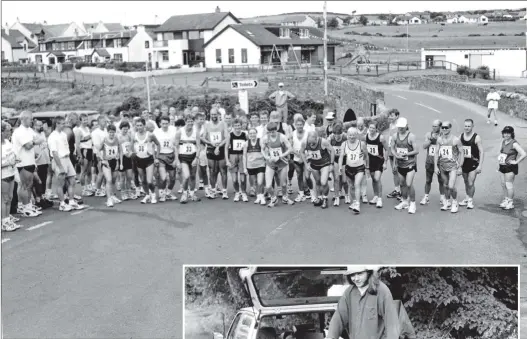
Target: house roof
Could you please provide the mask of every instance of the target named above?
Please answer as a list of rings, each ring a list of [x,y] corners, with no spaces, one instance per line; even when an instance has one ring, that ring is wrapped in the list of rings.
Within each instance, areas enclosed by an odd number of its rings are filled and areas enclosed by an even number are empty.
[[[97,33],[93,33],[82,35],[77,36],[59,37],[51,37],[44,42],[65,42],[70,41],[93,40],[107,39],[124,38],[132,38],[138,33],[135,31],[129,31],[123,30],[121,31],[105,32]]]
[[[241,23],[231,12],[220,12],[218,13],[209,13],[185,15],[180,15],[172,16],[159,27],[154,30],[154,32],[169,32],[173,31],[196,30],[212,30],[222,21],[228,16],[231,16],[236,22]]]
[[[117,31],[124,30],[124,26],[122,24],[118,23],[103,23],[106,28],[110,31]]]
[[[104,57],[111,57],[111,56],[108,51],[104,48],[97,48],[96,50],[95,48],[91,55],[95,54],[96,52],[99,56]]]
[[[296,27],[288,27],[292,33],[290,39],[283,39],[278,36],[281,26],[275,25],[245,24],[239,24],[235,25],[230,25],[226,27],[203,45],[205,47],[218,37],[227,29],[231,28],[258,46],[287,45],[323,45],[323,39],[322,41],[323,32],[315,28],[306,26]],[[295,32],[302,28],[308,29],[311,37],[309,38],[300,38]],[[328,45],[338,45],[338,43],[334,43],[328,42]]]
[[[53,51],[49,53],[45,56],[48,57],[51,55],[58,57],[61,57],[66,55],[63,52],[59,51]]]
[[[259,17],[247,19],[242,20],[243,23],[247,23],[247,24],[251,23],[270,24],[279,24],[287,22],[301,22],[305,21],[308,16],[309,15],[289,15],[285,16],[281,15],[282,16],[277,16]]]
[[[27,29],[33,33],[33,34],[40,33],[41,31],[44,27],[44,25],[36,23],[19,23],[22,25]]]
[[[45,32],[52,36],[61,36],[68,28],[71,24],[69,23],[67,24],[45,25],[43,25]]]
[[[8,41],[11,46],[11,48],[23,48],[21,44],[25,39],[25,37],[20,31],[11,29],[9,31],[9,35],[6,34],[6,30],[2,28],[1,35],[6,41]],[[34,43],[30,43],[29,48],[34,47]]]
[[[473,15],[467,14],[462,16],[464,16],[466,18],[478,19],[483,15]]]

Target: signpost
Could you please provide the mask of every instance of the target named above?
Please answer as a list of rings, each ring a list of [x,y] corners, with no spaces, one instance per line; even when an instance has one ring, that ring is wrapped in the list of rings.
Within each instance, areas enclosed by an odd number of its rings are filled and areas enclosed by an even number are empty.
[[[238,80],[236,81],[231,81],[231,89],[238,90],[238,100],[240,104],[240,108],[246,112],[246,114],[249,114],[248,95],[247,89],[253,89],[258,87],[258,80]]]

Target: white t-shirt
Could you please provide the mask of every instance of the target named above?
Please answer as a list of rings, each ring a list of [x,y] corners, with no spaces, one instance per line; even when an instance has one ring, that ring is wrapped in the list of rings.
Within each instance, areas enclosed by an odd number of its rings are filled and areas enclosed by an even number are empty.
[[[12,144],[10,141],[6,140],[1,149],[2,159],[2,163],[9,161],[10,159],[15,157],[14,149]],[[9,177],[14,176],[16,171],[14,166],[7,166],[2,168],[1,174],[1,178],[4,179]]]
[[[35,136],[35,133],[33,129],[29,127],[27,128],[22,125],[13,131],[12,140],[14,151],[18,159],[21,161],[16,165],[18,168],[28,166],[35,165],[35,152],[34,147],[28,150],[23,147],[26,143],[33,141]]]
[[[264,130],[266,129],[266,126],[263,126],[261,125],[256,127],[257,133],[257,138],[263,138],[264,134],[265,134]]]
[[[104,140],[108,135],[107,131],[98,128],[91,132],[92,143],[93,145],[93,150],[95,153],[99,152],[102,148],[103,142]]]
[[[316,130],[316,126],[313,124],[309,125],[306,123],[305,122],[304,129],[306,133],[308,133],[313,131],[314,133]]]
[[[160,144],[160,153],[165,154],[173,153],[176,132],[176,128],[171,129],[169,128],[173,126],[169,126],[168,130],[166,132],[164,131],[160,128],[155,130],[154,133],[155,136],[158,140]]]
[[[488,108],[496,109],[497,111],[498,107],[498,102],[500,99],[500,95],[496,92],[490,92],[492,93],[488,93],[487,98],[488,104]]]
[[[53,158],[53,152],[57,151],[59,158],[66,157],[70,155],[69,145],[68,143],[67,134],[63,131],[59,132],[55,130],[50,135],[48,138],[48,145],[50,153]]]

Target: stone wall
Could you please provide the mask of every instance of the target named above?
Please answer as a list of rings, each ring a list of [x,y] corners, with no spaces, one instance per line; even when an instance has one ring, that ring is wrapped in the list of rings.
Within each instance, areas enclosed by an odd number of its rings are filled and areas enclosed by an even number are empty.
[[[488,105],[486,99],[488,93],[488,89],[467,84],[459,83],[428,78],[429,77],[421,77],[419,78],[415,78],[410,81],[410,89],[434,92],[443,94],[464,100],[465,100],[487,107]],[[499,105],[499,111],[507,114],[525,119],[527,119],[527,98],[521,98],[520,95],[506,95],[508,93],[500,92],[501,98]]]
[[[370,116],[371,104],[377,105],[377,113],[379,113],[379,108],[384,106],[384,92],[376,90],[364,83],[343,77],[335,76],[328,76],[328,98],[326,101],[324,97],[323,77],[315,75],[313,76],[280,76],[269,78],[269,91],[276,91],[278,83],[283,82],[286,90],[290,91],[300,100],[311,100],[326,103],[327,108],[336,112],[338,119],[343,119],[344,115],[348,108],[353,109],[357,116]]]
[[[427,78],[455,82],[467,82],[468,80],[468,76],[464,75],[459,75],[455,74],[455,75],[450,74],[446,75],[441,75],[437,74],[439,75],[426,75]],[[401,83],[409,83],[412,79],[420,77],[422,76],[419,76],[406,75],[404,76],[395,76],[392,78],[387,79],[386,82],[391,84],[396,83],[400,84]]]

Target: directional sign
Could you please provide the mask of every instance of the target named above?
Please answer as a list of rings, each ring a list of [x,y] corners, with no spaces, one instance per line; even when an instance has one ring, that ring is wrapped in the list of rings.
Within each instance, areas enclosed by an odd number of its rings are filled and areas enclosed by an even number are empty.
[[[231,89],[239,90],[244,89],[248,89],[257,88],[258,86],[258,81],[254,80],[241,80],[237,81],[231,81]]]

